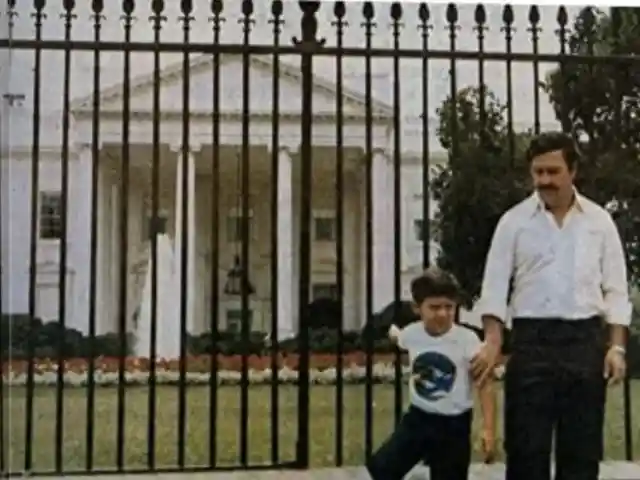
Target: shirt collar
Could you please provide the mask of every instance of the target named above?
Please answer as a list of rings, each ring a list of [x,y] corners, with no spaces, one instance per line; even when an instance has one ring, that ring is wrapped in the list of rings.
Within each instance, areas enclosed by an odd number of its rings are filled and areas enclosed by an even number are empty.
[[[531,214],[532,216],[539,212],[544,211],[546,208],[544,204],[537,191],[535,191],[531,196],[531,201],[532,209]],[[574,194],[574,200],[572,205],[572,209],[575,208],[579,213],[584,213],[584,198],[578,191],[574,186],[573,190]]]

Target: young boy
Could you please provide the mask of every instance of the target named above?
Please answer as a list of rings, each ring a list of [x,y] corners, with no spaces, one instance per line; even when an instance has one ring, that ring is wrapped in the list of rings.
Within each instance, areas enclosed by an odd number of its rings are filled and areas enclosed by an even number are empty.
[[[401,348],[408,351],[411,367],[410,392],[410,407],[391,436],[374,454],[366,466],[373,480],[401,480],[422,459],[430,468],[430,480],[467,480],[471,456],[472,413],[474,384],[470,371],[470,362],[481,346],[481,341],[473,331],[454,323],[460,289],[453,275],[439,269],[432,268],[412,281],[411,290],[415,309],[421,320],[399,330],[394,324],[389,331],[390,338]],[[482,440],[486,463],[493,461],[495,445],[495,396],[492,384],[489,380],[479,390],[483,419]]]

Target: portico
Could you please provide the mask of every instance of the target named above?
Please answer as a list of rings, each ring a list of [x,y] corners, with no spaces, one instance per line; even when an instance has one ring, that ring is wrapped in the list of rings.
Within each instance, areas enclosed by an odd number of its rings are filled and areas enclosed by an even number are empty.
[[[238,329],[240,298],[224,293],[225,278],[241,248],[240,222],[241,216],[241,113],[242,93],[233,80],[241,65],[240,58],[226,57],[221,67],[220,143],[213,145],[211,100],[197,94],[211,91],[211,58],[201,57],[191,64],[192,107],[188,117],[190,135],[188,145],[182,145],[181,66],[166,68],[159,86],[162,105],[158,120],[161,142],[158,155],[154,159],[151,133],[155,115],[150,107],[154,84],[148,77],[132,81],[128,158],[128,166],[123,162],[121,86],[102,93],[99,215],[99,304],[104,306],[99,330],[112,332],[117,325],[122,258],[126,256],[128,330],[134,330],[150,253],[150,225],[154,216],[152,180],[155,166],[159,170],[157,229],[172,238],[175,255],[180,255],[182,240],[188,243],[187,291],[188,331],[199,334],[212,328],[212,278],[218,278],[218,329]],[[251,330],[269,332],[271,324],[271,258],[278,256],[278,322],[280,335],[294,334],[298,329],[299,240],[300,230],[300,83],[295,69],[282,68],[278,145],[275,154],[278,164],[277,178],[273,173],[271,83],[273,79],[268,60],[256,58],[251,63],[251,113],[249,137],[249,238],[248,275],[256,291],[249,297]],[[344,231],[344,328],[359,328],[365,320],[366,250],[365,154],[364,102],[351,91],[345,98],[343,227]],[[336,180],[335,95],[330,84],[318,78],[314,98],[311,251],[311,297],[326,295],[336,283]],[[372,221],[374,266],[374,312],[380,309],[393,299],[393,238],[392,165],[387,150],[391,112],[385,104],[374,104],[375,120],[371,127],[374,140]],[[73,108],[79,145],[91,138],[91,101],[79,101]],[[91,150],[85,147],[80,153],[80,161],[91,165]],[[185,161],[188,191],[183,191],[182,173]],[[275,219],[271,212],[272,198],[277,200],[278,213]],[[182,229],[183,202],[186,202],[186,231]],[[271,245],[272,229],[277,229],[277,246]],[[122,247],[123,227],[126,227],[126,253]]]

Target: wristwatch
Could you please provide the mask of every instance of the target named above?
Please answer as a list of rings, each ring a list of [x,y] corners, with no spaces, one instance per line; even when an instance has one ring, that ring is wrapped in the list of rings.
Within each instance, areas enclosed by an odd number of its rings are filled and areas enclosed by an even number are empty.
[[[621,356],[625,356],[626,354],[626,350],[623,346],[619,345],[613,345],[610,347],[610,351],[613,351],[621,355]]]

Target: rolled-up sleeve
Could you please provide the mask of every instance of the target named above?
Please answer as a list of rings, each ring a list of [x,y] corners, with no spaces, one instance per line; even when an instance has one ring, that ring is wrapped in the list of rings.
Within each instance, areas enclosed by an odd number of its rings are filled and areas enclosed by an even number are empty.
[[[513,272],[515,248],[515,232],[514,219],[505,213],[500,219],[495,230],[487,257],[485,266],[480,299],[478,303],[478,313],[482,316],[492,315],[505,322],[507,315],[507,302],[510,282]]]
[[[605,308],[605,316],[606,320],[609,324],[629,326],[631,322],[631,314],[632,310],[629,295],[629,288],[627,278],[627,273],[626,262],[623,248],[619,233],[612,218],[608,217],[605,228],[604,245],[602,261],[602,286]]]

